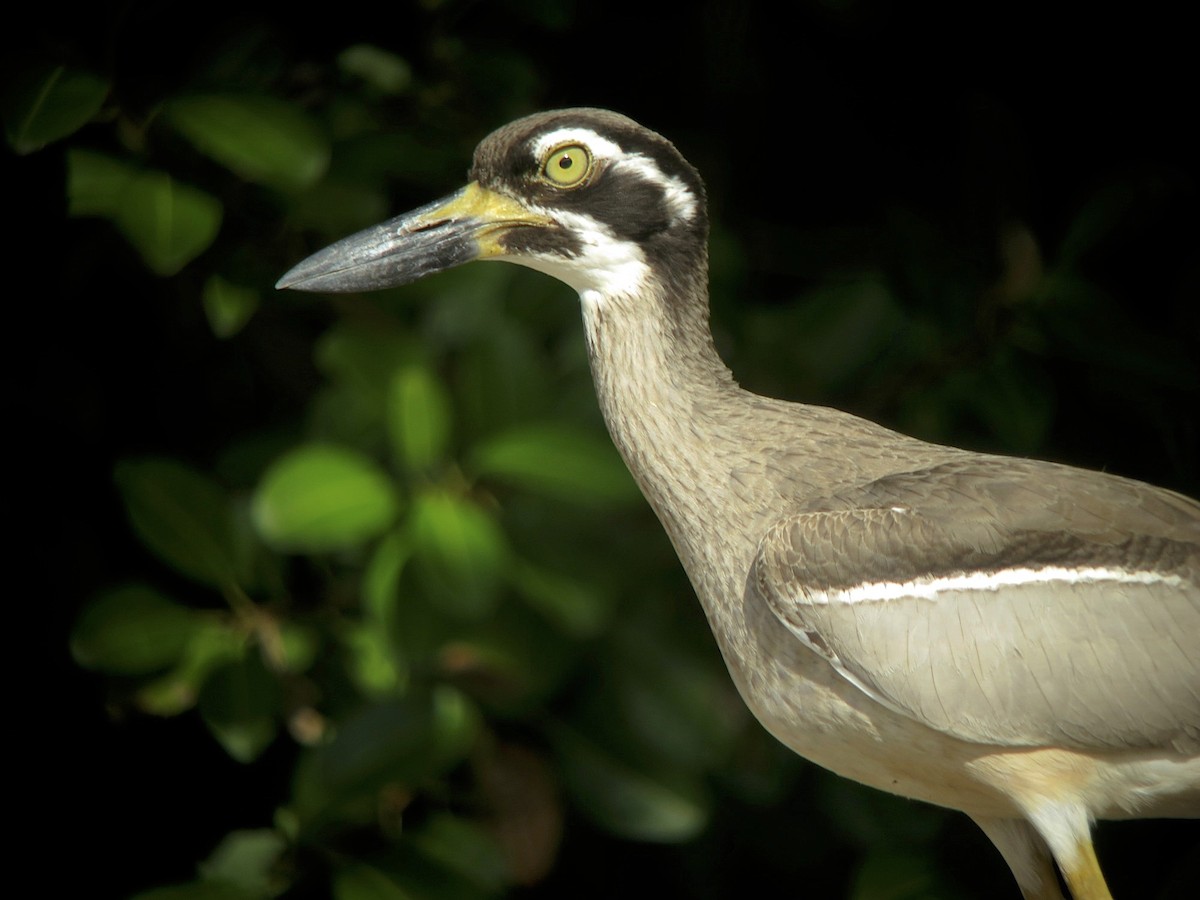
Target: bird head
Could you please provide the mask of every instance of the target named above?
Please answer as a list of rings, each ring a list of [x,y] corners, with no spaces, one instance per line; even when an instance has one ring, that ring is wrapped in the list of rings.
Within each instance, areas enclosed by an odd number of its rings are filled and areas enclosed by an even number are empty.
[[[693,277],[706,269],[707,223],[704,188],[698,173],[665,138],[614,112],[592,109],[567,109],[530,115],[494,131],[477,147],[467,186],[445,198],[345,238],[302,261],[281,278],[276,287],[309,291],[348,292],[395,287],[475,259],[511,261],[550,274],[577,290],[583,296],[638,295],[652,279],[674,271]]]

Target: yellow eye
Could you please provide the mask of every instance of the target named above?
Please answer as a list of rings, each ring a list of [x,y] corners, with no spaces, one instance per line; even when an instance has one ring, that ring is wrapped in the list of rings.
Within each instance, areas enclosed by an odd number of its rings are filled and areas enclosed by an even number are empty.
[[[560,148],[551,153],[544,166],[543,173],[551,182],[560,187],[573,187],[581,183],[592,169],[592,157],[586,147],[578,144],[571,144]]]

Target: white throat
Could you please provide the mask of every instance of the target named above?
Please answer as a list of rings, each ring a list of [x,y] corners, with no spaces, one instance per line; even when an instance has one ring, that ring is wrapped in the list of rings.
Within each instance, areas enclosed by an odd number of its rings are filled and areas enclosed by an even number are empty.
[[[537,210],[544,214],[553,217],[577,236],[583,244],[578,254],[571,257],[550,253],[512,257],[506,260],[520,264],[556,278],[576,290],[584,303],[603,303],[606,298],[617,296],[636,297],[646,290],[650,281],[650,268],[642,251],[634,242],[616,238],[608,227],[585,215],[560,211]]]

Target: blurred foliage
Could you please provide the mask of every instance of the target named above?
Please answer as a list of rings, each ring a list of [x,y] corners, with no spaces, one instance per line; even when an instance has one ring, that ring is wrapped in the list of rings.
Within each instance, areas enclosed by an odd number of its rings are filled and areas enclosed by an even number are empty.
[[[184,82],[139,80],[39,45],[21,55],[2,96],[6,138],[20,162],[57,155],[69,224],[112,229],[151,293],[192,310],[187,341],[253,356],[264,373],[205,386],[232,406],[243,389],[259,396],[251,425],[216,428],[218,447],[129,447],[111,474],[129,529],[145,552],[144,577],[105,587],[81,608],[69,638],[74,660],[102,676],[117,716],[194,717],[237,763],[284,772],[269,821],[234,822],[187,882],[144,889],[136,900],[254,900],[284,896],[361,900],[611,895],[611,843],[632,855],[637,842],[675,848],[659,890],[717,897],[746,878],[717,871],[725,855],[760,862],[764,877],[796,865],[817,894],[862,900],[978,896],[983,879],[947,860],[964,820],[827,777],[787,755],[753,724],[734,693],[669,546],[603,431],[592,392],[573,297],[558,284],[513,266],[474,266],[376,297],[311,298],[273,294],[273,280],[308,251],[458,184],[473,144],[488,128],[546,102],[538,67],[522,53],[431,26],[402,52],[351,40],[311,58],[249,24],[192,61]],[[761,267],[778,229],[748,209],[745,242],[715,228],[713,286],[719,341],[745,385],[769,393],[843,405],[924,437],[1023,454],[1088,450],[1068,433],[1095,411],[1111,411],[1136,440],[1165,447],[1175,484],[1196,486],[1196,419],[1171,414],[1199,385],[1193,313],[1171,305],[1176,341],[1162,340],[1110,286],[1102,265],[1132,219],[1151,217],[1188,185],[1132,178],[1096,193],[1050,251],[1026,223],[999,219],[973,241],[899,204],[869,236],[840,229],[788,234],[786,289]],[[574,5],[510,0],[503,13],[548,35],[572,25]],[[734,209],[738,177],[714,174],[714,207]],[[744,294],[784,296],[778,305],[742,303]],[[996,897],[1012,894],[998,858]],[[1062,366],[1087,374],[1063,383]]]

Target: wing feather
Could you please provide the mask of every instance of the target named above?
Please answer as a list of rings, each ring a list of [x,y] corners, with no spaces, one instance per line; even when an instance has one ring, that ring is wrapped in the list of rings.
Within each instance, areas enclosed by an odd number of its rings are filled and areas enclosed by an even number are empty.
[[[804,644],[827,660],[842,676],[885,706],[964,740],[1013,746],[1061,745],[1084,749],[1171,747],[1186,753],[1200,752],[1200,508],[1189,499],[1132,482],[1077,470],[1049,483],[985,463],[951,465],[879,480],[781,520],[761,539],[753,571],[754,587],[772,611]]]

